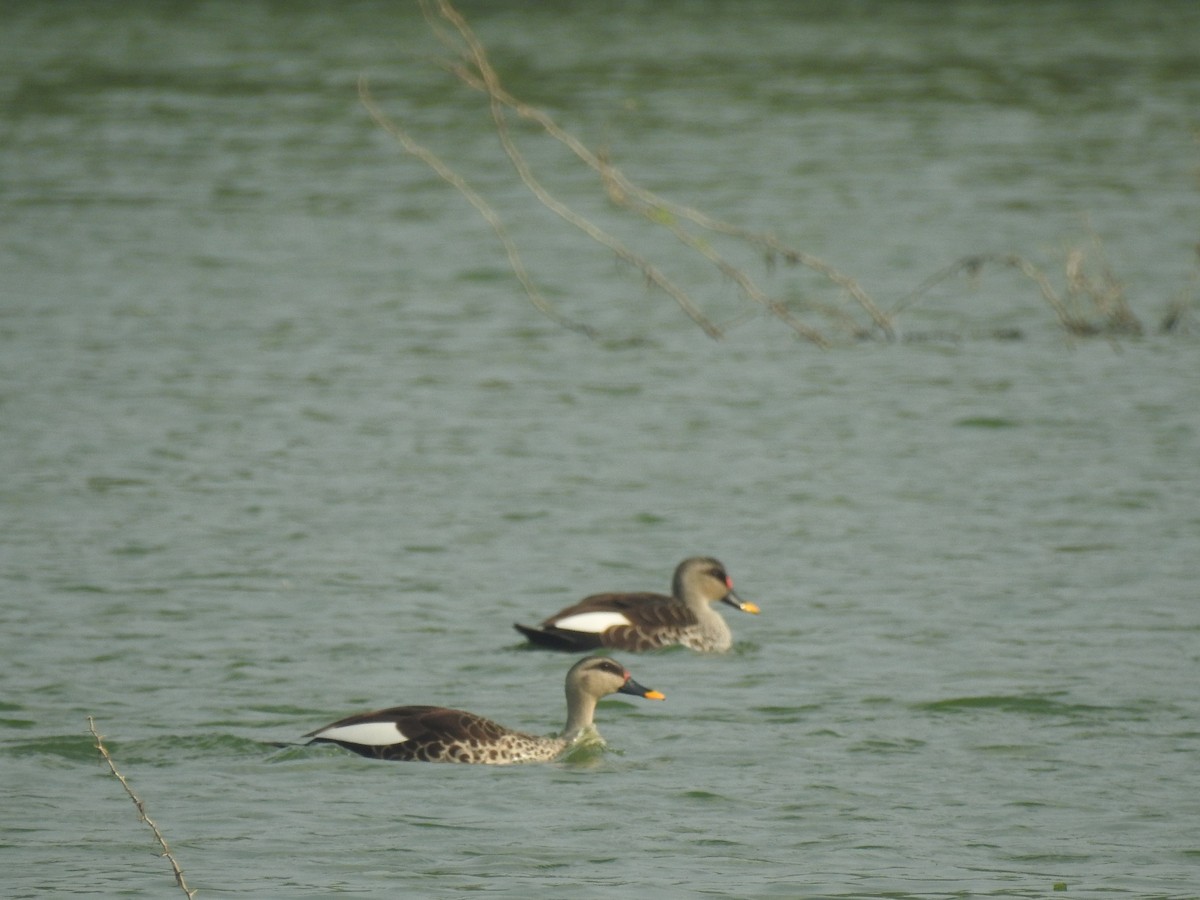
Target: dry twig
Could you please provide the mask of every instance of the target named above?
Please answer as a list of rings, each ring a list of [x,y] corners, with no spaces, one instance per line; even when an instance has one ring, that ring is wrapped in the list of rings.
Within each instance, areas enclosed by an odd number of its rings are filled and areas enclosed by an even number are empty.
[[[455,28],[466,46],[468,59],[479,74],[470,81],[482,85],[489,97],[489,105],[494,125],[502,146],[522,181],[538,201],[561,218],[615,254],[618,258],[640,270],[647,281],[667,293],[711,338],[722,337],[722,331],[699,311],[685,291],[647,260],[624,245],[621,241],[576,212],[553,196],[537,179],[511,138],[504,114],[504,91],[482,44],[464,19],[447,0],[439,0],[438,13]],[[446,41],[444,30],[434,29],[441,40]],[[429,9],[423,4],[427,19],[432,18]]]
[[[823,347],[829,343],[820,332],[796,320],[784,304],[767,296],[744,271],[730,264],[706,243],[682,227],[680,221],[690,222],[703,229],[739,239],[766,251],[769,259],[779,258],[812,269],[847,291],[868,313],[877,326],[890,338],[894,333],[891,321],[853,279],[818,259],[786,245],[769,235],[749,231],[711,217],[690,207],[672,202],[633,183],[602,155],[595,153],[575,137],[561,128],[548,114],[519,100],[502,88],[488,60],[484,49],[467,24],[446,0],[439,0],[439,12],[459,30],[467,49],[464,55],[473,69],[461,64],[452,66],[452,71],[467,85],[488,94],[498,128],[503,127],[496,110],[496,103],[510,108],[521,118],[535,122],[548,134],[568,148],[576,157],[600,176],[608,196],[614,204],[637,213],[652,223],[667,228],[684,244],[710,260],[721,273],[735,282],[746,297],[763,306],[805,338]],[[431,26],[448,47],[458,49],[439,27],[424,3]]]
[[[1027,259],[1015,254],[981,254],[966,256],[935,274],[899,300],[893,307],[893,314],[911,305],[936,285],[961,271],[975,277],[988,263],[1013,268],[1035,283],[1067,334],[1073,336],[1141,334],[1143,329],[1124,296],[1123,286],[1108,266],[1104,263],[1099,283],[1085,272],[1086,254],[1081,248],[1073,248],[1068,252],[1065,262],[1066,297],[1062,296],[1043,271]],[[1082,304],[1084,299],[1089,300],[1097,317],[1089,317],[1089,310]]]
[[[382,111],[371,95],[366,77],[360,76],[358,86],[360,100],[376,123],[396,139],[407,152],[424,162],[438,175],[462,194],[494,231],[504,248],[513,272],[536,308],[544,314],[566,328],[591,336],[593,332],[589,327],[567,319],[555,310],[543,296],[531,278],[516,246],[507,233],[499,216],[486,200],[460,175],[448,166],[435,154],[417,142],[402,128]]]
[[[113,775],[118,779],[137,810],[140,819],[149,826],[162,850],[162,856],[168,859],[173,871],[176,883],[188,898],[192,898],[197,894],[197,890],[189,888],[185,881],[183,872],[156,823],[147,815],[144,803],[134,791],[124,776],[117,768],[103,741],[102,737],[97,731],[93,717],[89,715],[87,719],[90,731],[96,742],[95,746],[109,767]]]
[[[1139,334],[1143,329],[1125,299],[1123,286],[1105,263],[1097,281],[1085,272],[1086,253],[1078,247],[1067,256],[1065,298],[1037,266],[1016,254],[978,254],[965,257],[928,279],[886,311],[879,307],[852,276],[767,234],[744,229],[658,195],[635,184],[601,155],[561,128],[550,115],[519,100],[504,88],[481,40],[449,0],[419,0],[425,19],[437,39],[457,57],[446,67],[467,86],[486,95],[492,122],[503,150],[523,184],[543,206],[641,272],[647,282],[668,295],[709,337],[722,338],[725,329],[746,317],[746,310],[719,326],[708,318],[685,292],[650,261],[555,197],[538,179],[510,134],[508,113],[534,123],[597,174],[611,203],[667,230],[685,246],[699,254],[736,285],[742,296],[788,325],[799,336],[823,348],[830,343],[820,331],[800,321],[786,303],[767,295],[745,271],[732,263],[692,229],[734,239],[762,252],[769,268],[779,260],[811,270],[842,290],[866,315],[870,323],[860,327],[844,306],[818,302],[813,307],[861,338],[876,334],[894,340],[896,315],[939,282],[963,270],[975,275],[986,263],[1013,268],[1035,283],[1069,336]],[[495,211],[465,180],[383,113],[370,94],[364,77],[359,83],[360,98],[372,117],[406,149],[458,190],[481,214],[502,241],[514,272],[536,308],[573,330],[593,334],[587,327],[566,321],[541,297]],[[1164,328],[1175,327],[1184,317],[1175,309],[1164,321]]]

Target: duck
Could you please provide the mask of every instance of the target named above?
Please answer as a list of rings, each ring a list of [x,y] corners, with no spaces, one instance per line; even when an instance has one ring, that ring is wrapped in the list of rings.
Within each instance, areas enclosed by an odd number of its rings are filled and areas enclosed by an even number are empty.
[[[682,561],[674,572],[671,596],[653,593],[606,593],[591,595],[549,617],[535,628],[514,622],[514,628],[535,646],[562,651],[580,651],[601,648],[642,653],[678,644],[700,652],[725,652],[732,646],[732,633],[726,621],[712,606],[720,601],[746,613],[757,614],[761,611],[756,604],[742,599],[734,592],[733,583],[722,563],[711,557],[692,557]]]
[[[501,765],[553,761],[584,739],[604,744],[594,726],[594,714],[598,699],[613,693],[629,694],[653,700],[665,700],[665,694],[639,684],[621,664],[609,657],[591,656],[574,663],[566,675],[567,720],[563,731],[557,737],[543,737],[516,731],[468,711],[434,706],[400,706],[349,716],[304,735],[310,744],[335,744],[365,757],[392,760]]]

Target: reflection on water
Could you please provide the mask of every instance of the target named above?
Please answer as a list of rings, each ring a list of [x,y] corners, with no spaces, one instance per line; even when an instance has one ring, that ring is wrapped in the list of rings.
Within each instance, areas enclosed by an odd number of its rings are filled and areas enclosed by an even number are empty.
[[[464,6],[512,92],[540,106],[646,188],[802,248],[852,276],[899,323],[897,344],[852,339],[861,308],[829,282],[712,238],[769,291],[837,338],[822,352],[739,299],[736,287],[662,229],[610,206],[597,179],[537,129],[513,120],[514,136],[549,189],[663,267],[728,334],[713,342],[634,271],[539,207],[504,161],[481,98],[441,70],[418,8],[388,4],[202,4],[12,4],[1,36],[0,455],[4,469],[0,651],[4,658],[6,891],[15,897],[86,891],[161,896],[169,876],[110,777],[86,763],[90,713],[199,889],[300,897],[408,886],[436,895],[478,889],[525,898],[638,891],[659,896],[1027,896],[1054,890],[1188,897],[1194,869],[1180,823],[1196,818],[1194,659],[1197,514],[1194,334],[1158,334],[1159,320],[1194,283],[1195,112],[1200,106],[1200,6],[1157,4],[640,3]],[[270,749],[347,710],[413,702],[458,705],[540,734],[559,725],[562,660],[520,650],[509,625],[597,590],[664,590],[675,560],[716,553],[767,612],[737,626],[733,653],[642,656],[636,669],[671,698],[651,715],[619,702],[603,709],[610,749],[592,764],[484,773]],[[1040,287],[1012,266],[957,273],[913,298],[911,289],[963,256],[1016,254],[1036,264],[1067,303],[1071,249],[1085,247],[1096,286],[1109,265],[1146,335],[1094,340],[1068,336]],[[362,72],[387,113],[472,181],[501,214],[539,287],[562,313],[598,329],[597,341],[564,331],[529,305],[489,227],[458,194],[375,126],[355,95]]]

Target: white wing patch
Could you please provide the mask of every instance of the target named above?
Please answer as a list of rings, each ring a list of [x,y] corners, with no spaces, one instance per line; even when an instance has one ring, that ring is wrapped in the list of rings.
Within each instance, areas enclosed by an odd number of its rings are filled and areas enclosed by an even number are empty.
[[[379,722],[361,723],[327,728],[313,735],[314,739],[319,738],[369,746],[386,746],[401,743],[409,739],[400,731],[394,722]]]
[[[633,623],[622,613],[610,611],[594,611],[572,615],[556,620],[553,624],[556,628],[574,631],[599,634],[612,627],[627,626]]]

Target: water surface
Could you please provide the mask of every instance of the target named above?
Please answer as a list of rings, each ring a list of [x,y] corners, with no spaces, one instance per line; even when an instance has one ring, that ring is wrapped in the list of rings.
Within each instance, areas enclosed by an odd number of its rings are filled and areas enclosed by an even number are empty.
[[[1198,886],[1197,548],[1200,544],[1196,332],[1158,331],[1174,300],[1194,295],[1199,13],[1171,3],[679,3],[465,5],[512,91],[551,113],[646,186],[746,227],[769,231],[851,274],[886,308],[964,254],[1021,254],[1062,286],[1072,246],[1117,273],[1145,334],[1081,339],[1066,334],[1033,283],[1002,267],[941,282],[898,314],[898,341],[858,340],[861,312],[820,279],[725,242],[720,247],[833,341],[821,351],[737,298],[736,289],[658,228],[623,217],[570,155],[526,127],[517,136],[547,185],[665,268],[728,333],[714,342],[639,277],[530,200],[503,159],[479,98],[444,73],[417,9],[395,4],[13,4],[2,41],[0,439],[6,526],[0,539],[4,895],[170,895],[170,871],[86,733],[89,714],[203,897],[377,895],[853,897],[1195,897]],[[719,555],[762,616],[729,615],[737,643],[725,657],[672,652],[621,660],[668,702],[605,701],[598,718],[612,750],[594,765],[495,769],[372,763],[337,751],[272,748],[349,711],[399,703],[449,703],[540,733],[560,727],[566,657],[524,651],[511,628],[598,589],[665,589],[675,563],[694,552]],[[556,308],[597,330],[593,340],[562,328],[528,304],[490,230],[459,195],[382,133],[357,102],[356,80],[365,71],[382,106],[488,195]]]

